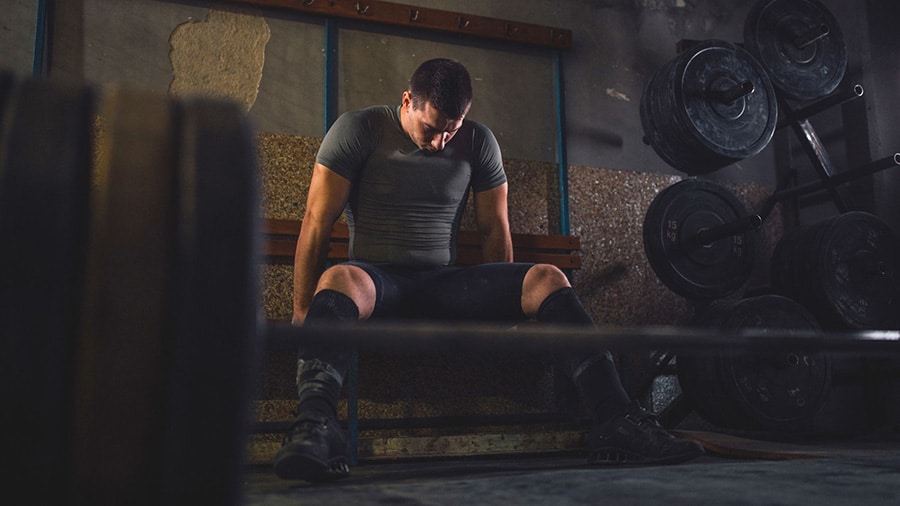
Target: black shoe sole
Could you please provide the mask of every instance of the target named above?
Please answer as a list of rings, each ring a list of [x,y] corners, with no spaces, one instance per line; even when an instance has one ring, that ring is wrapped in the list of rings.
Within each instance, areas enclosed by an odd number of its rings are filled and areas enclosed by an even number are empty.
[[[327,462],[310,456],[286,446],[277,453],[274,460],[274,472],[279,478],[293,480],[303,480],[314,483],[333,481],[350,476],[349,465],[344,457],[334,458]]]

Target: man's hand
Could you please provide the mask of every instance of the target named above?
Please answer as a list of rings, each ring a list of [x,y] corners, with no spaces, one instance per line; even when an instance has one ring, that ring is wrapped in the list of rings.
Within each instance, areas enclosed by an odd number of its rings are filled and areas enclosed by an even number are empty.
[[[295,326],[302,326],[305,320],[306,316],[308,312],[308,307],[299,309],[295,308],[294,312],[292,317],[291,324]]]

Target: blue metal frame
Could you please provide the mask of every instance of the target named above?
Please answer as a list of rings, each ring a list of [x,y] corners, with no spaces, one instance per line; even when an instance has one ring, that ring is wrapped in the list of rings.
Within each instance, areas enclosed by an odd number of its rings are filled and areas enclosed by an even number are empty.
[[[337,48],[337,29],[336,22],[331,18],[326,18],[325,22],[324,51],[325,55],[324,64],[324,83],[325,87],[324,106],[324,129],[326,133],[336,118],[337,117],[335,89],[334,85],[336,72]]]
[[[32,74],[36,77],[40,77],[44,76],[46,72],[44,56],[47,38],[48,22],[48,0],[39,0],[36,22],[35,37]]]
[[[570,235],[570,220],[568,178],[567,143],[565,127],[565,118],[564,85],[562,67],[562,54],[561,50],[556,50],[553,57],[555,98],[556,105],[557,147],[558,176],[560,199],[560,235]]]

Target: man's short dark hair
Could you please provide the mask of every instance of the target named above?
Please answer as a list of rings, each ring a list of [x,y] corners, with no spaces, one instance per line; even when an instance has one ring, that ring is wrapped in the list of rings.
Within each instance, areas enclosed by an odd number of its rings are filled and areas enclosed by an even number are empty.
[[[427,101],[434,107],[451,119],[460,119],[467,113],[472,100],[472,90],[470,76],[465,66],[455,60],[440,58],[427,61],[419,66],[410,79],[410,90],[413,108],[418,109]]]

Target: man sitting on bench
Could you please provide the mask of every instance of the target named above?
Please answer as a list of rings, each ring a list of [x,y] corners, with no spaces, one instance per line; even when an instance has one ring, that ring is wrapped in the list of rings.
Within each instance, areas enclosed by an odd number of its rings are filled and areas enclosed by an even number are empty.
[[[378,106],[342,115],[328,132],[317,155],[295,256],[293,325],[355,321],[377,317],[517,322],[532,318],[543,324],[594,325],[562,271],[549,264],[514,263],[507,211],[507,184],[498,143],[488,127],[465,118],[472,101],[471,79],[464,65],[446,58],[424,62],[413,74],[399,106]],[[589,437],[591,463],[677,463],[702,455],[699,444],[673,437],[658,425],[654,417],[626,395],[609,352],[589,357],[560,353],[559,362],[578,388],[596,422]],[[323,347],[299,350],[297,377],[299,413],[274,461],[275,473],[282,478],[322,481],[346,476],[349,472],[346,441],[336,420],[336,407],[352,351]],[[454,236],[471,187],[473,192],[477,228],[481,236],[485,264],[454,267]],[[351,236],[349,261],[323,270],[332,226],[345,208]]]

